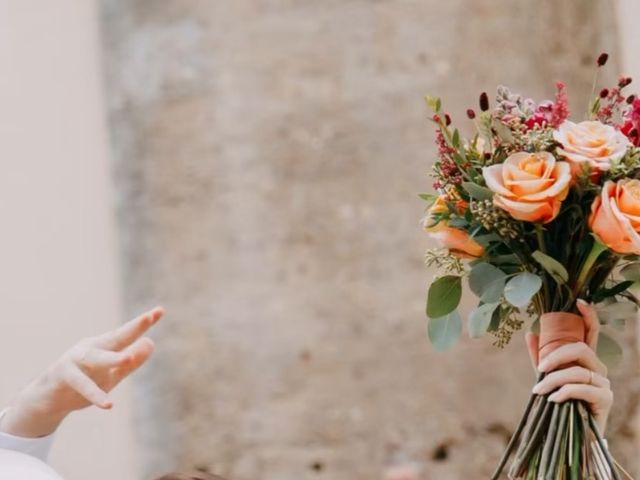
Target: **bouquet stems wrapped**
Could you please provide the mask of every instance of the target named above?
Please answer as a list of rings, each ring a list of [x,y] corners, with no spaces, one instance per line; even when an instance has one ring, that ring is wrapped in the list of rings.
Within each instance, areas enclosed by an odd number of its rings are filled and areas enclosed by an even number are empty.
[[[462,279],[466,279],[479,304],[468,316],[467,329],[471,338],[490,333],[500,348],[527,322],[540,331],[540,360],[567,343],[587,341],[584,319],[578,314],[577,303],[580,299],[597,305],[599,319],[603,325],[621,327],[627,319],[635,318],[639,302],[630,290],[640,277],[640,99],[623,93],[632,80],[622,77],[615,87],[603,88],[589,103],[587,119],[577,124],[569,120],[569,109],[564,85],[558,82],[555,100],[537,103],[500,86],[493,110],[485,93],[480,96],[480,113],[468,109],[467,116],[476,126],[475,136],[465,140],[437,98],[427,97],[437,129],[438,158],[433,167],[435,194],[420,194],[429,203],[423,227],[442,247],[426,252],[426,264],[444,272],[429,286],[427,302],[428,330],[433,346],[442,351],[453,345],[462,332],[462,319],[457,309],[462,295]],[[587,404],[574,400],[558,403],[549,400],[549,395],[533,395],[493,478],[498,479],[512,455],[513,460],[508,472],[511,479],[619,479],[620,475]],[[600,358],[612,364],[621,354],[621,349],[611,336],[601,332],[597,348]],[[605,53],[598,58],[598,68],[607,63]]]

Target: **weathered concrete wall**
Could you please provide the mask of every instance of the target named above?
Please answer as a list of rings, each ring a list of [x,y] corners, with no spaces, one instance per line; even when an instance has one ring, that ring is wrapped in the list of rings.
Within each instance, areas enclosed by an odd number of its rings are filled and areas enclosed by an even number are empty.
[[[138,382],[138,416],[148,475],[178,466],[213,469],[234,479],[293,479],[372,480],[393,464],[414,464],[424,479],[487,478],[524,403],[533,377],[519,337],[505,352],[496,352],[487,341],[465,341],[448,354],[436,354],[425,340],[424,293],[430,276],[420,261],[427,243],[418,226],[422,206],[415,194],[430,185],[427,173],[435,151],[421,96],[438,92],[456,119],[475,103],[478,92],[503,82],[539,98],[551,95],[555,79],[567,80],[577,113],[583,111],[592,78],[594,58],[601,49],[615,50],[614,14],[608,2],[576,0],[568,2],[538,1],[264,0],[206,1],[184,0],[104,0],[106,68],[122,234],[127,306],[130,312],[161,300],[171,313],[158,332],[159,356]],[[611,437],[624,462],[630,464],[635,433],[615,419]],[[629,391],[638,389],[627,384],[619,396],[625,418],[632,412]],[[636,359],[632,354],[621,373],[628,377]]]

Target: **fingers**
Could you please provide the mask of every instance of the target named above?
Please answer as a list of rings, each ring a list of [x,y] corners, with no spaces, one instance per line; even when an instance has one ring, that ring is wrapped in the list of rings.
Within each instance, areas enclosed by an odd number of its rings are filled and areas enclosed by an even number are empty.
[[[534,369],[538,366],[539,346],[539,335],[532,332],[527,332],[525,336],[525,340],[527,345],[528,352]]]
[[[586,336],[585,343],[595,351],[597,347],[599,331],[600,331],[600,322],[596,310],[592,305],[581,299],[578,299],[576,304],[578,309],[585,320],[586,332]]]
[[[539,372],[549,372],[568,364],[576,363],[585,368],[593,371],[603,376],[607,375],[607,368],[597,356],[595,352],[586,343],[578,342],[565,345],[559,348],[548,355],[542,360],[538,366]]]
[[[543,395],[553,391],[562,386],[568,384],[589,384],[595,387],[609,389],[610,385],[609,380],[601,375],[579,366],[575,366],[569,368],[552,372],[546,375],[544,379],[534,386],[533,393]]]
[[[103,348],[115,351],[120,351],[129,346],[138,339],[163,316],[164,310],[160,307],[156,307],[123,325],[115,331],[109,332],[99,337],[98,344]]]
[[[103,409],[110,409],[113,405],[109,399],[107,393],[101,389],[85,374],[78,368],[74,366],[65,370],[65,378],[69,386],[89,402]]]
[[[72,359],[77,365],[83,368],[91,369],[112,368],[124,365],[129,361],[128,355],[122,353],[103,350],[95,348],[82,348],[72,352]]]
[[[122,365],[117,369],[116,374],[115,383],[117,384],[133,372],[142,366],[146,362],[153,352],[155,347],[153,341],[150,339],[145,337],[140,339],[139,339],[126,349],[123,353],[125,353],[129,359],[127,363]]]
[[[560,403],[571,399],[582,400],[590,404],[594,410],[607,410],[611,405],[613,401],[613,395],[611,390],[590,385],[580,384],[566,384],[553,394],[549,396],[549,401]]]

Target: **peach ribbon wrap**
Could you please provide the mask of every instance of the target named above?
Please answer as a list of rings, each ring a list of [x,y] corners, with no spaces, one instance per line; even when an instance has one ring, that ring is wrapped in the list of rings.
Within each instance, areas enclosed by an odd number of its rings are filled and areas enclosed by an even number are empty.
[[[563,312],[550,312],[542,315],[540,319],[539,360],[543,359],[552,352],[562,346],[571,343],[580,342],[584,342],[586,337],[586,329],[583,317],[573,313]]]

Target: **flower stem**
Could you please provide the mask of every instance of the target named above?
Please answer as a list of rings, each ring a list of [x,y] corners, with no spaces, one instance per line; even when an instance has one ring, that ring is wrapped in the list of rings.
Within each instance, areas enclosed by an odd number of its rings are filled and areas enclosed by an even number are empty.
[[[544,229],[541,223],[536,223],[535,226],[536,236],[538,244],[538,248],[542,253],[547,254],[546,242],[545,241]],[[550,305],[550,300],[549,289],[548,285],[546,281],[546,274],[543,278],[543,295],[541,303],[544,310],[540,312],[541,314],[547,311],[545,307]]]
[[[531,394],[523,415],[513,435],[510,440],[497,468],[491,479],[492,480],[497,480],[501,474],[527,422],[535,401],[539,397],[535,394]],[[544,372],[538,375],[538,383],[544,378]]]
[[[590,252],[582,267],[574,288],[574,297],[578,297],[581,293],[581,291],[596,261],[601,254],[608,249],[604,244],[602,244],[594,235],[594,242]]]

